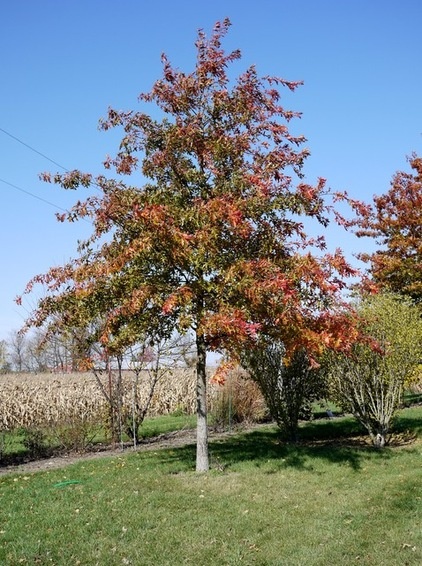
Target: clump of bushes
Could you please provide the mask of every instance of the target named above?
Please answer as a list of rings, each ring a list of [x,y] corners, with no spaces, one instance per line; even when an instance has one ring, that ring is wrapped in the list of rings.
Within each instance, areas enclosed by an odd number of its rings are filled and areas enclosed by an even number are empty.
[[[226,428],[239,423],[252,423],[261,422],[269,418],[269,414],[265,401],[258,386],[241,367],[237,367],[228,373],[227,377],[223,385],[215,386],[211,394],[211,405],[210,409],[212,420],[214,426]]]
[[[271,417],[277,424],[287,438],[294,441],[298,439],[299,420],[308,419],[313,415],[311,406],[314,401],[325,396],[325,381],[321,373],[312,366],[305,350],[299,349],[287,361],[285,348],[282,342],[262,338],[254,347],[242,353],[242,364],[259,387],[266,402]]]
[[[349,354],[328,353],[322,361],[322,368],[330,387],[330,396],[345,412],[352,413],[359,422],[366,428],[374,446],[381,448],[388,443],[394,417],[402,402],[404,390],[419,380],[419,363],[422,356],[422,320],[419,309],[408,299],[389,293],[381,294],[365,298],[356,305],[361,318],[361,330],[368,340],[354,344]]]

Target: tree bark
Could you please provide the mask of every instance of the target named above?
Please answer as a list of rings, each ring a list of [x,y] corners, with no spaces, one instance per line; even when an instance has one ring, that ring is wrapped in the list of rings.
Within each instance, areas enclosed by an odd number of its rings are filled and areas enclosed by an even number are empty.
[[[207,415],[207,398],[206,375],[206,346],[204,336],[196,334],[197,360],[197,440],[196,463],[196,472],[205,472],[209,470],[208,438]]]

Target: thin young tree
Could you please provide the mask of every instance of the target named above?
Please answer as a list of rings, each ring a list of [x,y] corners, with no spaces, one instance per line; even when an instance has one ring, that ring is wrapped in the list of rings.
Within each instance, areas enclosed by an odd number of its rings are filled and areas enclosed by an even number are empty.
[[[148,92],[140,95],[141,104],[155,104],[154,117],[143,111],[117,111],[111,108],[101,125],[104,130],[121,126],[124,133],[117,156],[107,159],[104,166],[118,175],[115,179],[73,171],[62,175],[45,174],[43,178],[67,189],[96,186],[100,193],[79,202],[63,219],[92,218],[94,230],[91,238],[80,246],[78,259],[33,279],[26,289],[28,293],[37,282],[44,284],[47,292],[28,322],[28,326],[48,324],[50,317],[60,315],[62,327],[83,325],[100,316],[105,320],[99,338],[111,352],[129,346],[148,333],[166,335],[191,331],[195,335],[197,384],[197,471],[209,469],[207,425],[206,364],[208,350],[233,353],[259,331],[280,336],[288,354],[295,347],[305,347],[309,352],[325,343],[347,344],[354,332],[343,333],[343,317],[337,307],[345,276],[355,274],[339,251],[325,254],[323,238],[309,239],[303,225],[303,217],[316,219],[324,228],[334,209],[322,178],[314,187],[303,181],[302,166],[310,151],[304,146],[305,137],[289,132],[289,123],[301,114],[285,109],[281,102],[281,89],[293,91],[301,84],[274,77],[260,78],[252,65],[234,81],[229,75],[229,66],[241,58],[239,50],[226,53],[220,45],[230,26],[229,19],[217,23],[210,38],[200,29],[196,43],[197,59],[193,72],[185,73],[173,67],[163,54],[163,75]],[[142,187],[127,183],[127,177],[136,173],[146,179]]]

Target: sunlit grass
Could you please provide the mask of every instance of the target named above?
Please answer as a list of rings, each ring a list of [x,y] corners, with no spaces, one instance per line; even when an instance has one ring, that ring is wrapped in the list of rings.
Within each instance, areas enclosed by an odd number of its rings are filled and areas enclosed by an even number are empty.
[[[95,425],[82,427],[69,425],[65,425],[61,427],[45,428],[33,431],[29,430],[25,435],[24,429],[1,433],[0,440],[0,462],[4,465],[8,465],[55,454],[62,452],[71,451],[95,450],[105,445],[111,445],[110,433],[102,427]],[[179,414],[181,415],[169,415],[146,418],[140,430],[141,442],[146,440],[180,430],[194,428],[196,420],[194,415]],[[34,454],[25,443],[25,438],[31,437],[31,432],[41,432],[40,445]],[[115,444],[123,443],[128,444],[132,439],[124,432]],[[62,443],[66,438],[66,444]]]
[[[78,463],[61,470],[33,474],[4,476],[0,481],[0,564],[110,565],[249,564],[290,566],[340,564],[389,565],[422,563],[421,501],[422,491],[422,441],[378,451],[367,445],[355,445],[347,441],[350,420],[306,424],[302,431],[307,440],[296,445],[281,442],[276,427],[268,426],[211,443],[212,472],[200,475],[194,472],[195,446],[164,450],[132,452],[116,457]],[[420,432],[422,417],[421,407],[402,412],[399,429]],[[331,424],[337,427],[336,432],[343,441],[323,441]]]
[[[180,415],[176,414],[174,415],[167,415],[148,418],[144,421],[140,430],[142,438],[149,438],[168,433],[173,431],[194,428],[196,423],[196,415],[186,415],[182,414]]]

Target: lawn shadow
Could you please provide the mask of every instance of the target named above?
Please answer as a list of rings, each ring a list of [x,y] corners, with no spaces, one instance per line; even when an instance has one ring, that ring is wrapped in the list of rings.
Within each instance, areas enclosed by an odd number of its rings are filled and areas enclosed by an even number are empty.
[[[412,409],[406,408],[401,411],[394,421],[393,433],[402,433],[410,431],[414,434],[418,436],[422,436],[422,407],[418,407],[417,409],[413,408]]]
[[[361,461],[369,451],[374,450],[367,445],[357,444],[335,441],[308,440],[302,439],[297,442],[289,442],[281,438],[278,430],[256,431],[244,434],[237,438],[228,439],[223,442],[211,443],[210,448],[211,456],[221,462],[225,462],[228,467],[239,462],[252,461],[256,467],[272,462],[276,468],[294,467],[299,470],[312,470],[312,459],[320,459],[327,460],[333,463],[346,464],[355,470],[359,470],[361,466]]]
[[[277,427],[269,425],[250,431],[234,433],[223,438],[210,441],[209,446],[211,468],[222,471],[227,470],[239,463],[249,462],[258,467],[271,464],[271,472],[288,467],[293,467],[299,470],[313,470],[312,460],[319,459],[338,464],[344,464],[356,471],[360,470],[364,461],[369,457],[388,459],[391,455],[391,449],[387,448],[380,450],[374,449],[361,435],[363,430],[352,420],[344,420],[340,422],[328,421],[324,423],[307,423],[301,430],[301,439],[297,442],[289,442],[283,439]],[[195,444],[175,448],[165,455],[165,461],[177,467],[176,459],[184,470],[188,467],[194,467],[195,459]]]

